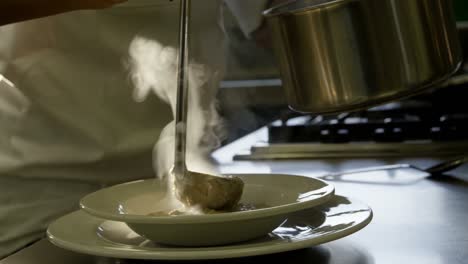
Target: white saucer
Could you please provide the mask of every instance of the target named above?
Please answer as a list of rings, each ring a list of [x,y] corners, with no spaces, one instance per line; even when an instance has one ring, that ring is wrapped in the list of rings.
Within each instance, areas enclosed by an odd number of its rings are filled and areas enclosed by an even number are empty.
[[[47,233],[49,240],[54,244],[63,248],[81,253],[105,257],[129,259],[176,260],[221,259],[270,254],[300,249],[326,243],[352,234],[360,230],[369,224],[372,218],[372,210],[366,205],[357,201],[341,196],[336,196],[328,202],[318,207],[297,213],[292,216],[281,226],[264,238],[228,246],[191,248],[187,247],[169,247],[161,245],[155,245],[139,236],[131,230],[123,222],[108,221],[92,216],[82,211],[77,211],[59,219],[49,226]]]

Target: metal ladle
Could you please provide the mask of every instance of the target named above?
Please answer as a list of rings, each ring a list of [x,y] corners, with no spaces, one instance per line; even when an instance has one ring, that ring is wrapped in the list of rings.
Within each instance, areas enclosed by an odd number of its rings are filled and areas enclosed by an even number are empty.
[[[175,175],[175,181],[176,193],[180,201],[189,206],[193,206],[198,205],[205,209],[219,210],[228,209],[236,205],[239,201],[243,192],[243,188],[244,184],[240,178],[227,176],[220,177],[206,174],[189,171],[186,166],[186,145],[188,93],[189,51],[189,33],[191,0],[181,0],[180,11],[180,25],[179,40],[180,44],[179,55],[179,66],[177,74],[177,93],[176,116],[175,121],[176,125],[175,138],[175,156],[173,172]]]

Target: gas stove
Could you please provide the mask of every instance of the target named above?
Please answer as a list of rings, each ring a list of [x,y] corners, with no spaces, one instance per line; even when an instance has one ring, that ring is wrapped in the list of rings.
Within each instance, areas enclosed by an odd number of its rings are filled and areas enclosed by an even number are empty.
[[[265,159],[335,158],[402,157],[426,156],[430,154],[434,156],[459,155],[465,154],[468,149],[468,85],[461,83],[436,90],[432,92],[409,99],[398,101],[363,111],[324,116],[302,115],[291,112],[263,128],[266,135],[266,139],[256,142],[247,153],[239,153],[234,158],[238,160]]]

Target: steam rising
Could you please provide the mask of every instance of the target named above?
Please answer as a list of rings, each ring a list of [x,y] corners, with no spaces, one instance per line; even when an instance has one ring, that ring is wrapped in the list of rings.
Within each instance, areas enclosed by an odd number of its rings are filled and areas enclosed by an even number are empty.
[[[208,157],[212,150],[220,145],[220,140],[224,135],[222,120],[218,114],[214,93],[218,87],[217,81],[221,73],[205,65],[190,61],[188,79],[189,77],[187,147],[187,166],[189,170],[216,175],[220,174]],[[144,101],[152,92],[171,107],[174,120],[176,102],[177,82],[178,51],[175,47],[165,46],[158,42],[138,36],[131,43],[129,49],[131,78],[135,86],[133,97],[139,102]],[[159,178],[167,178],[171,187],[173,180],[171,171],[174,161],[174,140],[175,132],[174,121],[171,121],[163,130],[154,148],[154,157],[153,162],[155,170]],[[155,113],[156,120],[159,113]]]

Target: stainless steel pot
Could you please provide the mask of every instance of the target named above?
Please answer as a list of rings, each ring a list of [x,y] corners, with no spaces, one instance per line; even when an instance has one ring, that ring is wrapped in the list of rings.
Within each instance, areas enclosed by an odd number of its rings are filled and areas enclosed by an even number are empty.
[[[289,2],[265,11],[265,15],[273,37],[273,44],[289,105],[294,111],[321,114],[352,111],[370,107],[417,94],[445,80],[458,70],[463,60],[451,1],[445,0],[298,0]]]

